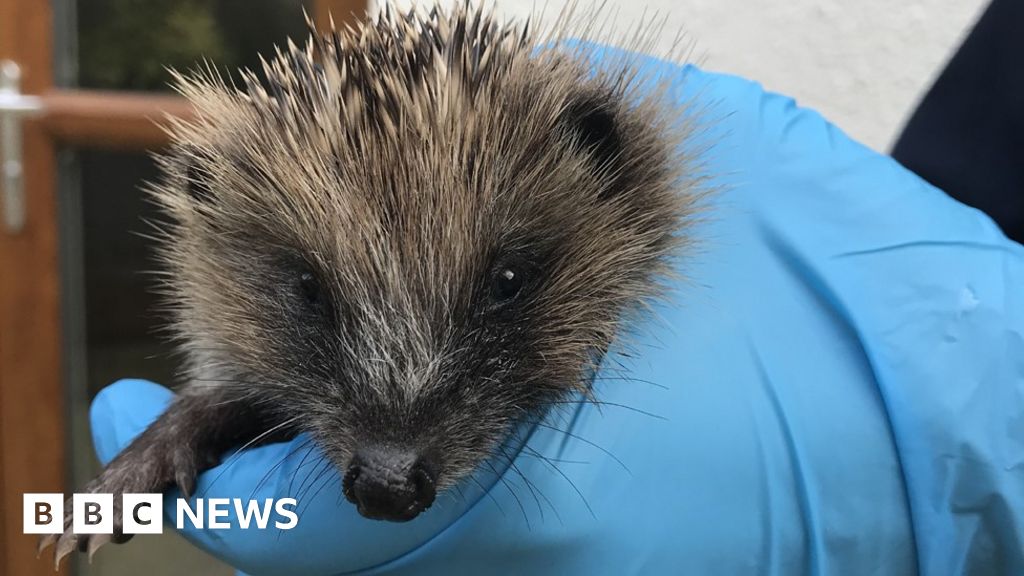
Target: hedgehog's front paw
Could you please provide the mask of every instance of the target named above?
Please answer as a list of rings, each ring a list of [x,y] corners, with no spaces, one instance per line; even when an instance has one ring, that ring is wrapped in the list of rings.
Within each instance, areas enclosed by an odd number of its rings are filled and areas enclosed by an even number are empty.
[[[113,529],[111,534],[75,534],[72,529],[73,501],[69,498],[65,504],[64,530],[62,534],[45,535],[40,538],[38,550],[39,554],[52,544],[56,543],[54,558],[55,568],[59,568],[61,560],[75,549],[88,554],[90,561],[97,550],[110,541],[118,545],[132,539],[132,534],[125,534],[123,530],[122,507],[122,494],[153,493],[161,492],[176,484],[184,495],[189,495],[193,491],[198,470],[198,459],[185,448],[179,446],[164,452],[155,450],[129,450],[118,457],[96,478],[87,485],[83,492],[93,494],[113,494],[113,509],[105,513],[112,514]],[[155,453],[163,456],[157,461],[144,457]]]

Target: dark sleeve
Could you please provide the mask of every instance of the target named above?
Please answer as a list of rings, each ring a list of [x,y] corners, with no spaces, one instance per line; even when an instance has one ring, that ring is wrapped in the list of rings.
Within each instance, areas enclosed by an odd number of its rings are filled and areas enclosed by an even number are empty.
[[[990,5],[910,119],[894,148],[892,156],[905,166],[960,201],[985,211],[1000,225],[1008,236],[1018,241],[1024,241],[1024,0],[994,0]]]

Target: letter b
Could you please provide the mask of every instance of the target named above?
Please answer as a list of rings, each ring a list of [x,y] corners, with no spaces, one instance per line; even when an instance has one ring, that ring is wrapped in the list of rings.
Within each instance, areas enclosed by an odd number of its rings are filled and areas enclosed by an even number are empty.
[[[113,534],[113,521],[114,511],[112,494],[73,494],[73,521],[72,526],[74,534]]]
[[[64,495],[55,493],[25,493],[23,497],[23,533],[28,534],[58,534],[63,532],[64,510]]]

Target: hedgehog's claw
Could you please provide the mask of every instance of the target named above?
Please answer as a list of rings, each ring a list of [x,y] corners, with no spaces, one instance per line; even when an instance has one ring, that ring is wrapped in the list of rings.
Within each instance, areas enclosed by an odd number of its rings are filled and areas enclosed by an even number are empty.
[[[58,535],[56,534],[45,534],[40,537],[37,547],[37,559],[41,557],[42,553],[51,545],[57,541]]]
[[[115,522],[113,534],[74,534],[70,525],[70,520],[67,520],[65,532],[61,534],[47,534],[40,537],[37,549],[37,559],[51,545],[56,543],[54,554],[54,569],[58,570],[63,559],[77,549],[80,552],[87,553],[90,564],[94,555],[100,548],[109,543],[121,544],[131,539],[133,535],[123,533],[120,522]]]
[[[112,541],[112,536],[108,534],[92,534],[88,539],[86,545],[86,550],[90,564],[91,564],[93,556],[97,550],[106,544]]]
[[[175,483],[178,487],[180,492],[186,499],[191,497],[194,494],[196,485],[196,473],[190,470],[183,470],[179,469],[175,474]]]
[[[54,567],[55,571],[59,570],[62,559],[73,551],[78,546],[78,537],[69,530],[61,534],[57,542],[54,557]]]

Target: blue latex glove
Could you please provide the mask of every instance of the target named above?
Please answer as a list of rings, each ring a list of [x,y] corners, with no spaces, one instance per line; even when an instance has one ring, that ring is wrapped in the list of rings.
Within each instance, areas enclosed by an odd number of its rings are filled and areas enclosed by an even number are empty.
[[[305,447],[304,440],[254,449],[200,477],[198,494],[208,497],[299,497],[299,527],[286,532],[249,530],[185,532],[193,543],[249,573],[262,575],[375,573],[424,574],[898,574],[1023,573],[1024,513],[1024,289],[1024,253],[978,211],[962,206],[886,158],[852,141],[816,114],[745,80],[646,61],[645,66],[672,79],[674,97],[696,103],[712,121],[700,137],[713,144],[704,163],[722,189],[696,233],[704,245],[683,264],[690,282],[635,331],[633,359],[608,359],[595,390],[604,406],[582,405],[528,431],[527,449],[512,441],[516,468],[482,471],[407,525],[365,520],[341,497],[338,476]],[[148,382],[122,381],[105,390],[93,404],[92,423],[99,456],[106,462],[159,414],[171,393]],[[631,378],[621,379],[620,360]]]

